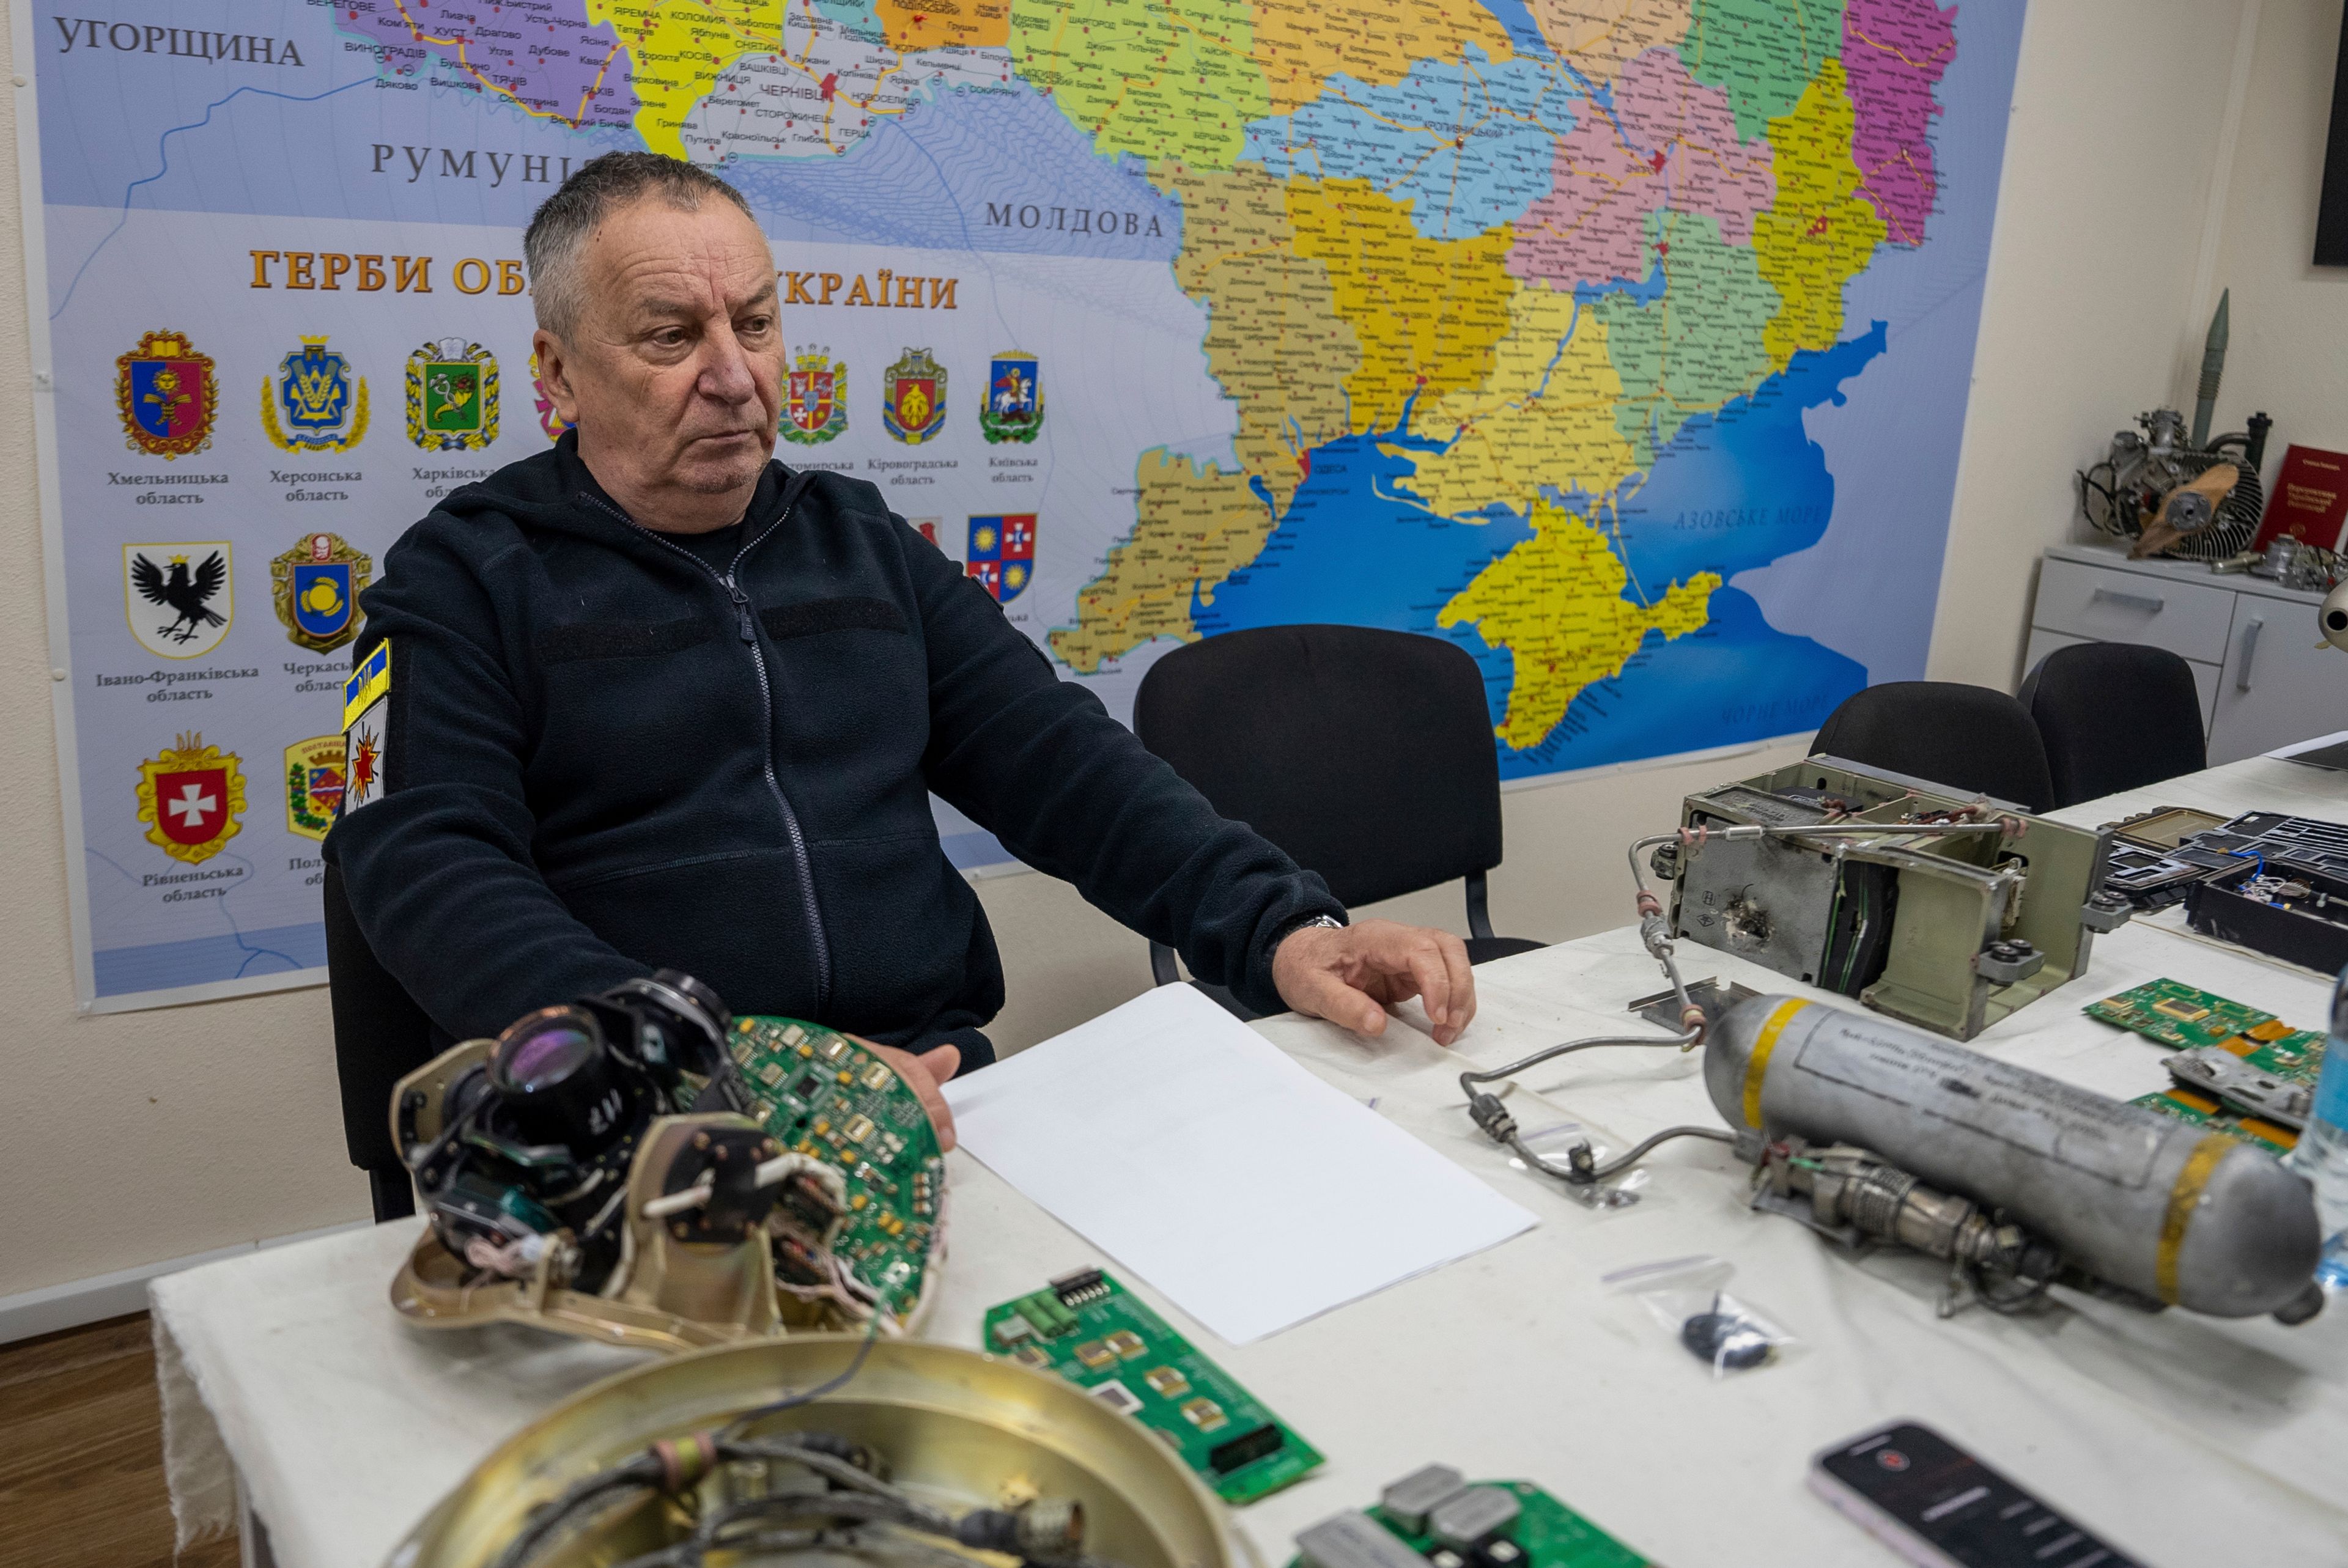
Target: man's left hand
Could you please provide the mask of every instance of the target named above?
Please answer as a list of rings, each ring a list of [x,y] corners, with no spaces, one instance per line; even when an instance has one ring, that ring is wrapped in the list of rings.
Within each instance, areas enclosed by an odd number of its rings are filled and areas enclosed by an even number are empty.
[[[1282,938],[1272,955],[1273,981],[1282,999],[1295,1011],[1327,1020],[1373,1039],[1382,1033],[1386,1022],[1385,1006],[1422,997],[1437,1043],[1447,1047],[1460,1037],[1476,1011],[1475,986],[1464,943],[1450,933],[1373,918],[1344,927],[1303,927]]]
[[[952,1112],[939,1086],[954,1076],[962,1061],[959,1048],[947,1043],[917,1055],[852,1035],[849,1035],[885,1061],[920,1098],[935,1129],[942,1152],[950,1152],[956,1146],[957,1139]]]

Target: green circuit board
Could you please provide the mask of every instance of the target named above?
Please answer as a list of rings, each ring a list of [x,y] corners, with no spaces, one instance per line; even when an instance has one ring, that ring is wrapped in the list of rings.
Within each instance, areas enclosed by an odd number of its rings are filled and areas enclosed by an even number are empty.
[[[2084,1010],[2091,1016],[2179,1049],[2216,1046],[2275,1023],[2274,1016],[2164,978],[2089,1005]]]
[[[1470,1483],[1473,1487],[1498,1489],[1513,1494],[1521,1512],[1506,1534],[1523,1553],[1524,1568],[1652,1568],[1651,1560],[1611,1536],[1583,1516],[1533,1483],[1520,1480]],[[1432,1535],[1413,1532],[1375,1504],[1363,1512],[1423,1558],[1439,1548]],[[1292,1559],[1289,1568],[1303,1568],[1303,1557]]]
[[[2201,1089],[2180,1083],[2167,1091],[2138,1098],[2134,1103],[2176,1118],[2222,1132],[2281,1155],[2295,1148],[2298,1133],[2290,1128],[2225,1104]],[[2255,1036],[2268,1026],[2258,1026],[2250,1032],[2219,1045],[2251,1067],[2273,1076],[2313,1088],[2320,1074],[2327,1036],[2321,1030],[2291,1030],[2260,1042]]]
[[[2289,1153],[2295,1146],[2298,1134],[2290,1129],[2227,1107],[2200,1091],[2181,1086],[2139,1097],[2130,1102],[2163,1115],[2222,1132],[2280,1155]]]
[[[734,1023],[730,1051],[759,1102],[759,1119],[778,1143],[839,1167],[845,1178],[849,1209],[833,1253],[903,1321],[911,1314],[932,1264],[944,1183],[943,1162],[932,1125],[918,1097],[887,1063],[854,1040],[823,1027],[777,1017],[742,1017]]]
[[[1323,1456],[1148,1307],[1100,1270],[1089,1269],[1058,1278],[1043,1289],[989,1309],[983,1321],[986,1348],[1037,1369],[1054,1371],[1159,1434],[1219,1495],[1234,1505],[1251,1502],[1292,1482],[1323,1462]]]
[[[2327,1036],[2322,1030],[2292,1030],[2271,1014],[2171,980],[2160,979],[2086,1007],[2087,1014],[2180,1050],[2216,1046],[2273,1076],[2313,1086],[2320,1072]],[[2134,1105],[2227,1134],[2278,1153],[2290,1153],[2298,1138],[2292,1130],[2229,1106],[2199,1088],[2182,1084],[2135,1099]]]

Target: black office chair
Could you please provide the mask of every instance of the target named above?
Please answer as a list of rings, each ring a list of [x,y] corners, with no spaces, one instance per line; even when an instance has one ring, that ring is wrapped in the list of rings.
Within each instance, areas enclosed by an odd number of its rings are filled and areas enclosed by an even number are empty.
[[[2044,747],[2057,807],[2201,771],[2208,764],[2200,697],[2188,662],[2168,650],[2122,643],[2085,643],[2060,649],[2047,655],[2028,675],[2017,698],[2038,729]]]
[[[1544,946],[1492,933],[1486,876],[1503,857],[1498,760],[1481,672],[1469,654],[1448,641],[1411,633],[1338,625],[1299,625],[1232,631],[1176,650],[1153,665],[1135,696],[1134,725],[1140,740],[1228,817],[1247,824],[1325,881],[1349,907],[1464,878],[1470,962],[1478,963]],[[1152,970],[1160,985],[1179,979],[1172,949],[1151,944]],[[1219,986],[1201,989],[1242,1018],[1253,1016]]]
[[[1811,752],[1931,781],[1956,794],[1982,794],[2039,813],[2054,808],[2054,791],[2039,731],[2019,701],[1993,689],[1950,682],[1907,682],[1879,684],[1858,692],[1838,707],[1818,732]]]
[[[375,957],[353,913],[337,867],[330,863],[325,868],[323,891],[328,971],[337,1071],[347,1150],[352,1163],[366,1174],[377,1224],[415,1213],[412,1183],[388,1126],[391,1095],[398,1080],[436,1055],[430,1020]]]

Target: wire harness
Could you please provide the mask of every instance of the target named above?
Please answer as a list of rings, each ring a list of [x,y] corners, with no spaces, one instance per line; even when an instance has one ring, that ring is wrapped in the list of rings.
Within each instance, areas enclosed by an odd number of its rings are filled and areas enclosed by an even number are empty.
[[[1648,885],[1643,859],[1649,855],[1673,870],[1712,841],[1734,842],[1764,838],[1844,841],[1861,836],[1934,837],[1980,834],[2018,838],[2025,825],[2012,814],[1993,815],[1984,801],[1942,821],[1900,824],[1842,822],[1789,825],[1744,825],[1686,827],[1634,840],[1627,852],[1642,945],[1662,968],[1678,1009],[1679,1032],[1663,1037],[1646,1033],[1601,1035],[1551,1045],[1502,1067],[1462,1071],[1459,1081],[1470,1117],[1486,1136],[1509,1149],[1528,1168],[1581,1189],[1601,1185],[1631,1171],[1662,1143],[1682,1138],[1696,1138],[1735,1145],[1739,1136],[1717,1126],[1680,1125],[1660,1130],[1621,1154],[1601,1163],[1586,1137],[1570,1147],[1562,1164],[1531,1149],[1501,1096],[1480,1086],[1514,1078],[1535,1066],[1574,1052],[1601,1048],[1627,1047],[1691,1051],[1704,1041],[1708,1024],[1704,1011],[1691,997],[1679,968],[1663,900]]]

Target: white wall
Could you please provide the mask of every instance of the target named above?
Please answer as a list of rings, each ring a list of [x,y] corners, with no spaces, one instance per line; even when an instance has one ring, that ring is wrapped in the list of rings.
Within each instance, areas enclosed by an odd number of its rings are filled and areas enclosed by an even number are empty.
[[[2333,0],[2267,0],[2260,11],[2237,147],[2218,237],[2217,261],[2209,292],[2212,308],[2218,288],[2230,287],[2230,346],[2214,429],[2240,429],[2254,410],[2272,415],[2268,477],[2289,442],[2348,452],[2348,268],[2316,268],[2311,259],[2343,7]]]
[[[1928,671],[1931,678],[2014,689],[2039,554],[2047,546],[2082,534],[2071,475],[2097,458],[2137,414],[2191,393],[2180,377],[2188,339],[2196,373],[2207,317],[2192,326],[2195,286],[2243,0],[2034,0],[2026,17],[1965,437]],[[2340,6],[2313,0],[2273,0],[2264,10],[2329,11],[2336,26]],[[2237,343],[2245,300],[2239,287],[2233,303]],[[2320,139],[2325,121],[2319,114],[2302,133]]]
[[[2037,0],[2029,13],[1931,672],[1937,677],[2008,686],[2015,676],[2035,556],[2070,530],[2070,478],[2137,410],[2189,394],[2198,282],[2205,273],[2232,282],[2234,352],[2221,420],[2266,405],[2283,437],[2348,445],[2341,403],[2348,351],[2340,316],[2348,278],[2306,268],[2338,0],[2267,0],[2260,9],[2239,147],[2223,195],[2221,241],[2205,264],[2203,245],[2245,0]],[[0,952],[11,959],[0,1075],[0,1296],[364,1216],[365,1191],[342,1153],[324,992],[311,991],[96,1020],[74,1015],[57,764],[50,718],[13,138],[0,129],[1,303],[0,442],[0,542],[17,569],[0,575],[0,798],[9,804],[0,845]],[[1493,879],[1494,923],[1503,933],[1556,939],[1622,924],[1629,916],[1621,855],[1629,837],[1668,824],[1687,790],[1768,767],[1797,747],[1578,781],[1507,795],[1508,862]],[[983,883],[981,891],[1005,952],[1012,1001],[994,1031],[1006,1047],[1028,1043],[1136,993],[1148,980],[1143,947],[1048,878],[1023,875]],[[1400,901],[1392,912],[1461,928],[1457,886]]]

